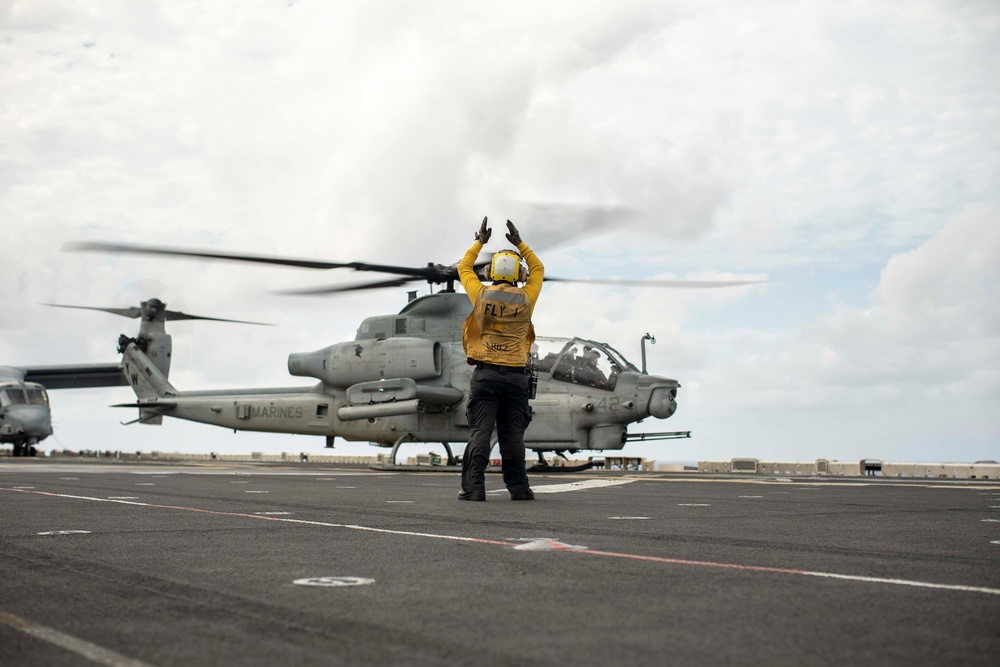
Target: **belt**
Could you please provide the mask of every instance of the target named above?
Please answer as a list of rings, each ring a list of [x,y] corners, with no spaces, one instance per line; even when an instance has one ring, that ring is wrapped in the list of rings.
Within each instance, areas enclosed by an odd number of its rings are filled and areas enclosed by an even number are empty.
[[[527,374],[527,370],[525,366],[509,366],[493,364],[485,362],[476,361],[476,367],[482,369],[487,369],[502,372],[506,372],[522,374]]]

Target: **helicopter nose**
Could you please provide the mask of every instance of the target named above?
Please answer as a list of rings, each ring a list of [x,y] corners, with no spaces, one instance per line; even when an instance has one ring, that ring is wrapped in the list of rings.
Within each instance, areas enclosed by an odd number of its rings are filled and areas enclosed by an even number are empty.
[[[657,387],[651,393],[648,407],[650,415],[661,419],[665,419],[673,415],[677,411],[676,394],[676,387]]]
[[[18,420],[21,424],[20,431],[29,437],[44,438],[52,434],[51,417],[48,408],[41,406],[25,406],[20,412],[18,416]]]

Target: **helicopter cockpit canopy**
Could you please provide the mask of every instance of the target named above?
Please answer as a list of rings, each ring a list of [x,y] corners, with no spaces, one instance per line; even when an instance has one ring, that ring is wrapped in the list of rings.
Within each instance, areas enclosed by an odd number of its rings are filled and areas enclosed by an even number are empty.
[[[639,372],[638,368],[628,361],[615,349],[605,344],[578,338],[558,338],[538,337],[532,347],[532,351],[539,373],[550,373],[553,380],[586,386],[609,391],[614,390],[619,376],[624,370]]]
[[[45,389],[38,385],[30,383],[22,384],[13,384],[0,387],[0,407],[5,407],[13,405],[23,405],[27,404],[36,405],[48,405],[48,398]]]

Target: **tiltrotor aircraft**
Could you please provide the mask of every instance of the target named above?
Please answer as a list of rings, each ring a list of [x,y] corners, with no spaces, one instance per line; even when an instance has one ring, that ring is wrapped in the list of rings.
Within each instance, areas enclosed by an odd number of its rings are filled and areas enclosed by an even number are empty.
[[[38,444],[53,434],[51,409],[47,390],[123,386],[129,384],[118,361],[112,363],[33,366],[0,366],[0,444],[13,444],[13,456],[36,456]],[[157,299],[151,299],[148,306],[106,310],[126,317],[137,318],[155,312],[162,320],[203,320],[228,321],[249,324],[257,323],[189,315],[176,311],[168,311]]]
[[[34,366],[20,367],[0,366],[0,444],[12,444],[14,456],[33,456],[37,454],[36,445],[53,434],[51,411],[47,389],[57,389],[114,386],[125,385],[126,381],[122,375],[120,363],[115,362],[108,364],[92,364],[65,366]]]
[[[169,383],[171,338],[165,329],[164,304],[154,299],[142,303],[143,316],[138,334],[118,338],[123,371],[138,400],[118,407],[138,407],[140,423],[159,424],[167,416],[239,430],[324,436],[328,447],[333,447],[335,437],[392,448],[391,462],[404,442],[441,443],[446,449],[450,466],[456,462],[450,443],[466,443],[470,432],[465,410],[471,372],[462,345],[462,323],[472,308],[466,295],[453,290],[458,277],[456,267],[433,264],[415,268],[357,263],[349,264],[203,252],[170,248],[82,242],[69,247],[74,249],[223,259],[315,268],[347,268],[399,275],[388,281],[302,292],[313,294],[396,286],[419,280],[445,287],[436,293],[412,298],[397,314],[368,317],[361,322],[354,339],[309,352],[290,353],[287,361],[289,374],[319,381],[311,386],[182,392]],[[678,381],[645,372],[645,347],[641,370],[608,344],[577,338],[538,337],[531,353],[537,370],[537,395],[531,402],[533,419],[525,434],[525,447],[538,453],[537,469],[547,467],[545,452],[572,453],[584,450],[621,450],[628,441],[689,437],[691,432],[629,433],[628,426],[651,416],[663,420],[675,414]],[[657,285],[707,287],[748,284],[744,281],[706,282],[668,281]]]

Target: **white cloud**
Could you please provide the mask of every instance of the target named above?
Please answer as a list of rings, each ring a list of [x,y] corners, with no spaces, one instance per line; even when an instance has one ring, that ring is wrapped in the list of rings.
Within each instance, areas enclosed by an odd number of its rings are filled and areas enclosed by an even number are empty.
[[[805,449],[814,455],[849,460],[887,449],[912,458],[951,458],[964,447],[968,458],[996,457],[1000,419],[992,408],[1000,398],[1000,275],[1000,217],[995,211],[971,210],[958,215],[932,239],[889,260],[867,306],[836,305],[833,311],[796,331],[683,332],[687,338],[704,337],[708,342],[708,368],[686,367],[679,375],[698,378],[692,406],[709,434],[720,430],[783,459]],[[927,445],[943,438],[957,446],[955,450]],[[665,361],[656,349],[656,362]]]

